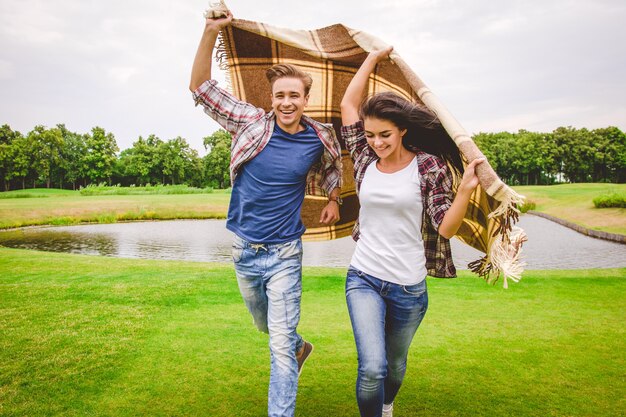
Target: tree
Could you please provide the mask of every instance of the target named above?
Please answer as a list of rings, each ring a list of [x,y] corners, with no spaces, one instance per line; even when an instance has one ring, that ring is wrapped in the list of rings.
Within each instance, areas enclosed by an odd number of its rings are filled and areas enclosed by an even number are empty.
[[[184,162],[181,153],[181,144],[178,138],[170,140],[161,144],[159,148],[159,154],[161,162],[162,182],[163,184],[167,184],[166,177],[170,177],[170,184],[176,184],[179,179],[184,178]]]
[[[558,160],[560,163],[561,171],[570,182],[587,182],[591,180],[591,176],[594,156],[594,150],[592,144],[591,136],[588,130],[584,128],[578,130],[570,126],[571,127],[560,127],[553,131],[554,140],[557,148]]]
[[[494,169],[503,180],[509,184],[552,184],[560,171],[560,166],[557,162],[556,149],[552,134],[548,133],[540,133],[521,130],[516,133],[503,132],[493,133],[480,133],[474,136],[473,139],[487,158]]]
[[[44,126],[38,125],[32,131],[28,133],[29,141],[31,142],[31,146],[33,169],[36,174],[38,180],[45,181],[47,189],[51,187],[51,175],[53,171],[57,170],[61,162],[61,149],[63,145],[63,137],[59,128],[46,129]]]
[[[537,145],[540,150],[541,159],[539,163],[541,167],[542,176],[545,180],[545,184],[552,184],[556,182],[561,172],[560,170],[559,153],[552,133],[539,133],[540,137],[538,141]],[[540,184],[542,184],[540,179]]]
[[[97,127],[93,127],[91,135],[87,136],[86,145],[86,154],[84,159],[86,172],[85,175],[93,182],[99,182],[106,179],[110,185],[113,168],[116,158],[116,154],[119,150],[114,137],[113,133],[107,133],[103,128]]]
[[[502,180],[509,184],[514,184],[519,183],[518,174],[516,170],[516,158],[519,158],[517,150],[516,136],[508,132],[499,132],[497,133],[479,133],[473,137],[477,145],[485,155],[496,172]]]
[[[22,189],[26,189],[26,180],[32,171],[33,161],[33,151],[32,153],[33,144],[30,137],[21,135],[13,141],[13,149],[12,158],[13,156],[12,172],[13,178],[20,178],[21,180]]]
[[[140,185],[144,185],[150,183],[156,183],[161,182],[161,176],[162,172],[159,148],[164,142],[153,134],[146,139],[140,136],[133,144],[132,148],[124,150],[120,155],[120,160],[123,167],[123,175],[129,178],[131,182]]]
[[[192,176],[192,171],[196,165],[196,161],[198,157],[197,151],[191,148],[185,139],[180,136],[163,143],[159,148],[159,153],[163,177],[163,183],[166,183],[165,177],[168,177],[171,184],[183,183],[185,179]]]
[[[64,183],[68,182],[72,184],[72,189],[76,189],[77,182],[86,176],[86,167],[85,158],[87,147],[86,143],[87,135],[75,133],[68,130],[63,123],[56,126],[60,131],[63,138],[63,145],[61,149],[61,160],[57,176],[59,180],[60,189],[64,187]]]
[[[593,168],[592,177],[594,182],[612,181],[617,182],[624,182],[626,178],[626,134],[616,127],[609,127],[591,131],[594,148]]]
[[[541,184],[549,165],[551,164],[551,157],[548,151],[550,136],[542,133],[532,132],[521,130],[516,135],[517,151],[516,169],[520,184],[529,185],[534,185]]]
[[[22,137],[21,133],[11,129],[9,125],[5,124],[0,129],[0,176],[3,181],[3,189],[6,191],[10,190],[11,180],[17,176],[17,173],[15,167],[15,162],[17,150],[16,142]]]
[[[221,129],[209,136],[204,138],[204,146],[209,152],[203,159],[205,176],[208,184],[214,187],[222,189],[230,186],[230,173],[229,169],[231,152],[230,147],[232,139],[230,134],[226,131]]]

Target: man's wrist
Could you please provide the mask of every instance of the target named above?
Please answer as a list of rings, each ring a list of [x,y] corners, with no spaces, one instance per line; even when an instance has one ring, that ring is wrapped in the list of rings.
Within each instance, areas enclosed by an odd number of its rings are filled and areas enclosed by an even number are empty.
[[[329,202],[334,202],[338,204],[340,207],[343,203],[343,201],[341,197],[339,196],[330,196],[329,198]]]

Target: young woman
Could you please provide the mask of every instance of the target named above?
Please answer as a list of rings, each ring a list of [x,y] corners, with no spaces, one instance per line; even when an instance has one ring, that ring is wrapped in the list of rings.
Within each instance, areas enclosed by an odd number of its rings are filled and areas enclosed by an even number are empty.
[[[341,103],[342,134],[354,163],[355,179],[361,208],[353,236],[357,243],[347,275],[346,297],[358,354],[357,401],[361,416],[392,416],[393,402],[401,386],[406,369],[408,349],[428,306],[426,275],[451,276],[455,274],[447,240],[456,233],[462,222],[471,194],[478,184],[474,169],[483,159],[472,161],[464,170],[458,148],[431,112],[392,93],[379,93],[368,98],[361,104],[368,79],[378,62],[388,58],[392,47],[369,54],[348,87]],[[452,190],[452,174],[448,165],[462,178],[455,196]]]

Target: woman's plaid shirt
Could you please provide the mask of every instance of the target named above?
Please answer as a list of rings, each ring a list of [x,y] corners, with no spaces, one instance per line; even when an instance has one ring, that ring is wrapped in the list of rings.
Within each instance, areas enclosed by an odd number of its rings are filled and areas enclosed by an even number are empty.
[[[417,162],[420,175],[420,180],[422,199],[424,206],[422,222],[422,230],[428,274],[435,277],[448,278],[456,276],[456,270],[453,263],[450,244],[449,240],[440,235],[437,230],[452,202],[453,197],[452,188],[453,182],[451,173],[444,161],[437,157],[420,151],[417,155]],[[341,127],[341,135],[350,153],[354,166],[354,176],[358,195],[367,167],[379,159],[368,144],[365,136],[363,122],[359,121],[352,125]],[[355,242],[360,237],[359,224],[357,219],[352,235]]]
[[[262,109],[240,100],[231,94],[217,86],[217,80],[208,80],[192,93],[196,105],[202,104],[206,113],[232,135],[230,171],[231,186],[234,182],[240,167],[260,153],[268,143],[273,133],[275,124],[275,117],[273,111],[267,113]],[[307,175],[306,184],[306,194],[318,196],[328,196],[333,189],[342,187],[342,180],[341,149],[332,126],[320,123],[309,117],[303,115],[301,121],[314,129],[324,146],[324,151],[319,161],[313,164]]]

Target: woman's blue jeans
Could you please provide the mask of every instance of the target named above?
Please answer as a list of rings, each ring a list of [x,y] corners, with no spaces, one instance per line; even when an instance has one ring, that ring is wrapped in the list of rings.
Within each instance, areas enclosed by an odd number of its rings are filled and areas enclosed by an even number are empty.
[[[273,417],[294,416],[298,383],[298,366],[295,354],[303,344],[302,338],[296,331],[300,317],[300,306],[302,290],[302,243],[300,239],[280,244],[253,244],[235,236],[232,252],[240,292],[257,328],[261,331],[269,334],[270,358],[271,362],[268,398],[268,416]]]
[[[369,275],[351,266],[348,270],[346,284],[346,298],[358,354],[358,375],[356,385],[356,395],[361,416],[381,416],[383,403],[388,404],[393,402],[401,386],[406,370],[408,349],[428,307],[426,280],[411,286],[404,286],[385,281]]]

